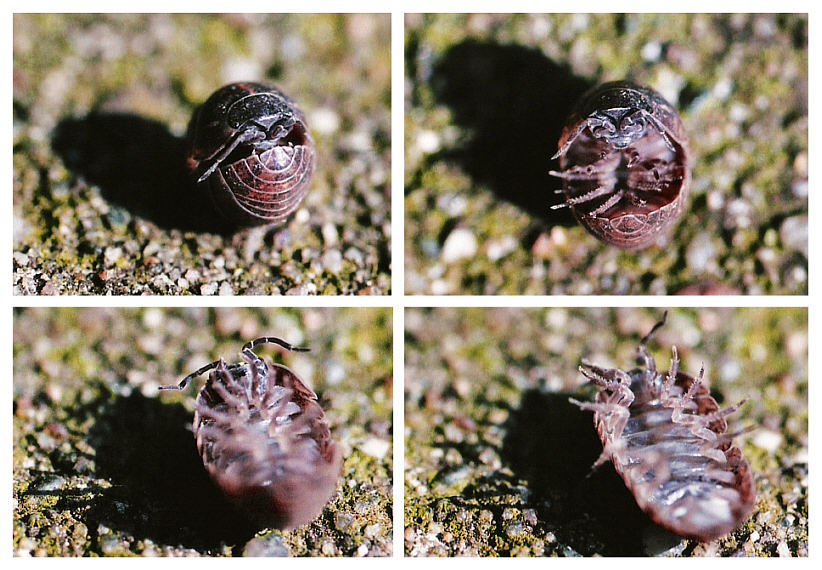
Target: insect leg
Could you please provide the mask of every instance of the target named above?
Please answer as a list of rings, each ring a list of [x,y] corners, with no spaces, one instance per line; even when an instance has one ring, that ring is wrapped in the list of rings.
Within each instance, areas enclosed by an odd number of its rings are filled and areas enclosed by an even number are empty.
[[[723,418],[728,415],[729,415],[737,410],[749,400],[743,399],[735,404],[723,409],[717,411],[707,416],[710,421]]]
[[[675,344],[672,348],[672,357],[667,377],[664,384],[665,391],[668,392],[672,387],[675,381],[678,374],[678,364],[679,366],[678,352]]]
[[[219,377],[219,381],[210,383],[211,389],[224,401],[232,406],[236,409],[244,409],[248,407],[248,399],[246,395],[239,397],[237,393],[243,393],[243,386],[235,377],[226,365],[224,360],[221,357],[216,368],[216,373]],[[235,365],[230,368],[235,369]]]
[[[570,147],[584,130],[588,127],[588,121],[586,120],[580,122],[580,124],[569,137],[563,145],[551,159],[552,160],[556,159],[565,154]]]
[[[626,408],[634,401],[635,395],[630,389],[631,379],[629,375],[623,371],[618,369],[603,369],[584,360],[582,362],[583,366],[578,367],[580,372],[593,383],[612,392],[616,397],[614,402]],[[612,378],[617,377],[618,381]]]
[[[663,138],[664,141],[669,150],[676,152],[675,148],[664,128],[662,124],[650,113],[646,111],[642,111],[642,113],[648,122],[656,128]]]
[[[603,213],[619,202],[623,197],[625,192],[624,189],[619,189],[617,193],[610,197],[602,204],[598,207],[590,212],[585,216],[591,217],[595,217]]]
[[[569,168],[564,171],[549,170],[549,174],[553,176],[567,180],[594,180],[598,179],[601,173],[590,164],[585,166],[581,166],[577,165]]]
[[[307,352],[311,349],[304,347],[297,347],[277,337],[259,337],[244,344],[240,352],[244,358],[254,369],[252,376],[252,384],[258,384],[260,380],[265,378],[269,372],[264,360],[253,351],[254,348],[262,344],[275,344],[290,351],[299,352]],[[317,398],[313,392],[300,391],[298,388],[297,391],[302,393],[305,397],[312,398]],[[296,387],[290,386],[285,387],[293,389]]]
[[[569,198],[566,198],[565,202],[557,205],[551,206],[551,209],[556,209],[586,202],[613,192],[613,188],[610,188],[601,186],[581,196]]]

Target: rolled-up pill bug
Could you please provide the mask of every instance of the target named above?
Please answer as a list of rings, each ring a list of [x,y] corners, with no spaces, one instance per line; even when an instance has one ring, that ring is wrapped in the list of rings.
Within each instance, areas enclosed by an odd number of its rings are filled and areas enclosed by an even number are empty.
[[[187,166],[195,181],[207,189],[218,209],[237,226],[273,225],[282,223],[294,212],[308,191],[316,160],[314,146],[304,115],[290,99],[273,86],[251,82],[228,84],[212,94],[206,102],[196,110],[189,124],[187,137],[188,143]]]
[[[592,234],[603,241],[624,249],[642,249],[660,241],[682,213],[687,198],[690,181],[688,139],[679,116],[673,106],[652,89],[626,81],[604,83],[584,95],[570,116],[558,142],[558,151],[551,159],[559,158],[560,170],[550,173],[562,179],[564,202],[551,208],[570,207],[578,221]]]
[[[307,351],[275,337],[261,337],[246,343],[240,352],[244,363],[228,364],[221,358],[188,375],[178,385],[164,386],[160,390],[183,390],[191,380],[206,372],[212,371],[196,397],[193,428],[197,449],[208,472],[218,486],[243,514],[258,525],[288,530],[311,521],[319,514],[334,492],[341,471],[341,456],[315,394],[287,367],[262,359],[252,350],[260,344],[271,343],[292,351]]]
[[[641,341],[637,351],[637,361],[642,367],[628,371],[602,368],[583,360],[579,370],[588,380],[600,388],[593,403],[570,400],[582,409],[594,411],[594,423],[604,448],[595,466],[610,460],[641,508],[656,523],[676,534],[700,541],[707,541],[723,536],[740,526],[750,514],[755,498],[752,472],[740,449],[733,444],[734,437],[751,430],[747,428],[734,433],[727,433],[726,417],[744,404],[745,400],[721,410],[703,382],[704,369],[695,377],[680,371],[676,346],[668,371],[660,372],[646,346],[655,331],[665,323],[666,314]]]

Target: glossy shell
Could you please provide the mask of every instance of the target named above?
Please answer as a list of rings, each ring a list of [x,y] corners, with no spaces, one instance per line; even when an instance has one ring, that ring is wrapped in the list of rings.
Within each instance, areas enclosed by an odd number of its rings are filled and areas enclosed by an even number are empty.
[[[196,398],[193,428],[198,451],[210,476],[225,494],[249,519],[263,526],[289,530],[311,521],[319,514],[335,490],[341,467],[341,456],[315,394],[287,367],[263,360],[252,351],[256,345],[273,342],[290,350],[302,350],[274,337],[265,337],[246,343],[241,352],[243,363],[227,364],[221,359],[205,366],[185,378],[176,386],[166,386],[161,389],[183,389],[191,379],[211,370],[207,381]]]
[[[238,226],[247,226],[282,223],[296,210],[308,190],[315,165],[315,150],[305,118],[290,99],[270,85],[246,82],[230,84],[218,90],[195,112],[189,125],[187,165],[195,181],[205,187],[220,211]]]
[[[585,95],[569,118],[559,140],[559,150],[553,158],[559,158],[560,170],[550,173],[562,179],[564,202],[555,207],[570,207],[578,221],[598,239],[624,249],[641,249],[662,241],[682,212],[686,201],[690,182],[687,135],[676,111],[664,98],[650,88],[623,81],[604,84]]]
[[[739,448],[733,445],[732,438],[747,430],[728,435],[725,417],[740,407],[744,401],[721,411],[702,381],[702,370],[696,378],[679,370],[676,348],[668,372],[659,372],[645,345],[653,332],[664,323],[664,318],[640,343],[637,360],[644,366],[627,372],[617,369],[605,369],[586,362],[579,368],[583,375],[600,388],[593,403],[571,401],[583,409],[594,411],[594,422],[604,448],[597,465],[610,459],[638,504],[656,523],[681,536],[702,541],[709,541],[731,532],[744,522],[750,514],[755,498],[751,471]]]

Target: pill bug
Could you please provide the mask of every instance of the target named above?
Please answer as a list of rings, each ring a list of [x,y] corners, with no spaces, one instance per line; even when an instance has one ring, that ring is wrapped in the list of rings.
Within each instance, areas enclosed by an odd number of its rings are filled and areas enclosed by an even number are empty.
[[[311,521],[319,514],[335,490],[341,467],[341,456],[315,394],[288,367],[265,360],[254,353],[253,349],[260,344],[271,343],[292,351],[307,351],[275,337],[261,337],[246,343],[240,352],[244,363],[228,364],[221,358],[186,376],[178,385],[164,386],[160,390],[183,390],[191,380],[206,372],[212,371],[196,398],[193,427],[197,448],[206,469],[219,488],[249,519],[260,525],[288,530]]]
[[[668,372],[659,372],[646,346],[654,332],[665,323],[667,313],[640,342],[637,352],[637,362],[641,367],[627,372],[599,367],[584,360],[578,370],[589,380],[600,388],[593,403],[570,400],[582,409],[594,411],[594,423],[604,448],[595,467],[610,459],[640,507],[654,522],[679,535],[701,541],[708,541],[733,531],[749,516],[755,498],[751,471],[739,448],[733,445],[732,438],[751,429],[726,434],[727,424],[724,418],[744,404],[745,400],[721,410],[703,383],[704,367],[696,378],[679,370],[676,347],[672,347],[673,355]]]
[[[187,166],[194,180],[206,188],[220,211],[238,227],[282,223],[294,212],[308,191],[315,164],[315,150],[305,117],[290,99],[273,86],[260,83],[244,82],[226,85],[212,94],[206,102],[196,110],[189,124],[187,137],[188,143]]]
[[[549,173],[562,179],[563,188],[556,192],[564,196],[564,202],[551,208],[569,207],[577,219],[588,231],[601,240],[624,249],[642,249],[660,241],[683,211],[690,182],[688,140],[682,123],[674,107],[652,89],[626,81],[605,83],[584,95],[570,116],[560,136],[557,153],[551,159],[559,158],[560,170]]]

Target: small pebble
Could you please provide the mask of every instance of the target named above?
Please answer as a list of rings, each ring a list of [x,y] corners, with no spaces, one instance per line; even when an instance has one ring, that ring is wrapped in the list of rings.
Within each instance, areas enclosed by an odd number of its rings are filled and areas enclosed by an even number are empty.
[[[477,241],[472,231],[466,228],[458,228],[451,232],[444,242],[441,254],[442,260],[446,263],[451,263],[460,259],[473,257],[477,251]]]
[[[330,135],[334,133],[339,129],[340,121],[339,115],[332,109],[327,107],[321,107],[310,111],[309,120],[312,130],[325,135]]]
[[[24,253],[20,252],[14,252],[13,257],[15,263],[19,266],[24,267],[28,265],[30,260],[28,255]]]
[[[123,250],[119,247],[107,247],[104,252],[104,265],[107,267],[113,266],[118,260],[122,259],[123,255]]]
[[[325,269],[332,274],[336,274],[340,272],[342,268],[343,256],[339,249],[332,249],[325,252],[322,257],[322,264]]]
[[[662,52],[662,44],[656,41],[652,41],[647,43],[642,47],[641,54],[642,58],[647,62],[655,62],[659,60],[661,56]]]
[[[354,519],[353,515],[349,513],[337,511],[334,516],[334,524],[338,531],[344,531],[349,528]]]
[[[505,526],[505,531],[506,535],[512,538],[522,533],[524,528],[522,522],[514,522]]]
[[[808,254],[808,218],[807,214],[802,214],[785,219],[782,223],[779,230],[779,235],[780,239],[786,248],[802,252],[807,258]]]
[[[204,296],[208,296],[215,295],[218,289],[218,284],[213,282],[204,284],[200,287],[200,294]]]
[[[243,556],[248,557],[285,557],[289,556],[289,551],[282,538],[279,534],[274,533],[261,537],[256,537],[247,542],[243,550]]]
[[[783,443],[783,438],[781,433],[761,428],[754,432],[753,441],[755,445],[771,453],[775,452]]]
[[[702,232],[693,238],[686,251],[686,260],[689,268],[695,272],[702,272],[706,270],[716,254],[716,249],[711,241],[711,237],[707,232]]]
[[[422,130],[417,134],[416,143],[419,150],[424,153],[431,153],[440,149],[440,141],[439,134],[433,131],[427,130]]]
[[[391,449],[391,443],[388,441],[376,438],[370,438],[361,444],[360,449],[363,453],[381,460]]]

